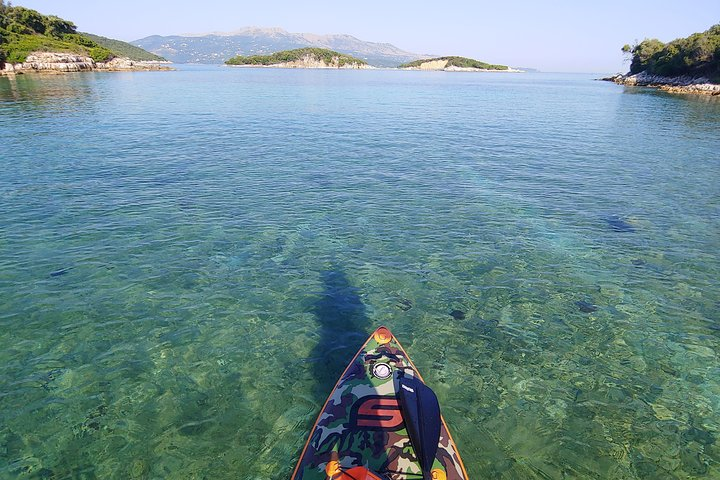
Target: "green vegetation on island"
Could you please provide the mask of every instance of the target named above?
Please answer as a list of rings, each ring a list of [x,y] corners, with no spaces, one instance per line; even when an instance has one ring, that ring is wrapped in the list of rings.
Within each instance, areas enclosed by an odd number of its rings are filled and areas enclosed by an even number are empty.
[[[686,75],[693,77],[705,76],[715,83],[720,83],[720,23],[713,26],[705,32],[692,34],[688,37],[674,40],[666,44],[656,39],[646,39],[635,45],[625,45],[621,50],[631,56],[630,74],[636,74],[642,72],[652,75],[674,77]]]
[[[104,62],[116,57],[127,56],[133,59],[130,55],[126,55],[127,48],[120,49],[118,44],[125,43],[99,37],[78,33],[74,23],[52,15],[44,15],[34,10],[22,7],[9,5],[4,0],[0,0],[0,67],[5,63],[23,63],[31,52],[39,51],[77,54],[91,57],[95,62]]]
[[[446,57],[441,57],[426,59],[422,59],[402,64],[397,68],[418,68],[423,64],[428,62],[443,61],[447,61],[445,68],[449,67],[466,68],[471,68],[487,70],[508,70],[509,66],[490,64],[469,58],[457,56],[444,56]]]
[[[88,33],[82,32],[82,35],[88,38],[97,44],[110,50],[119,57],[124,57],[134,61],[153,61],[157,62],[162,61],[167,61],[165,58],[147,51],[141,48],[126,42]]]
[[[319,48],[307,47],[291,50],[286,50],[267,55],[237,56],[230,59],[225,62],[228,65],[259,65],[266,66],[292,62],[297,61],[302,61],[308,57],[314,61],[323,62],[328,65],[342,67],[342,66],[355,64],[360,65],[367,65],[365,61],[351,56],[327,49]]]

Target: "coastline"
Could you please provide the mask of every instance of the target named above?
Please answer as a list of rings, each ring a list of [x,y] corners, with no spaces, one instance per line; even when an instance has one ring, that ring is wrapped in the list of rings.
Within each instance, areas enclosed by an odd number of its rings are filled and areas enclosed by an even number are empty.
[[[354,61],[346,61],[347,56],[344,56],[336,52],[326,52],[333,56],[329,59],[314,52],[308,52],[291,60],[274,63],[228,63],[237,59],[232,59],[224,64],[228,66],[239,67],[247,67],[279,68],[294,69],[300,68],[307,69],[372,69],[373,67],[362,61],[357,59],[350,59]],[[302,48],[294,51],[280,52],[281,53],[293,54],[303,50]],[[272,56],[265,56],[265,60],[276,59]],[[277,58],[277,60],[288,58],[288,54],[283,58]]]
[[[105,62],[96,62],[90,57],[69,53],[47,52],[33,52],[27,56],[26,61],[22,63],[5,63],[4,68],[0,70],[0,75],[12,75],[32,73],[49,74],[56,74],[91,71],[169,71],[174,69],[168,66],[169,62],[135,61],[125,57],[118,57]]]
[[[451,67],[437,68],[430,68],[412,67],[398,68],[398,70],[413,71],[432,71],[455,72],[472,72],[495,73],[527,73],[523,70],[509,68],[505,70],[493,69],[483,69],[467,67],[463,67],[449,66]]]
[[[705,77],[693,77],[689,76],[669,77],[648,74],[644,72],[632,75],[628,75],[618,74],[613,76],[600,79],[600,80],[613,82],[619,85],[630,86],[636,86],[656,88],[669,93],[688,94],[695,94],[716,96],[720,96],[720,84],[711,83],[709,79]]]
[[[339,66],[327,65],[328,64],[318,65],[308,65],[298,64],[295,62],[288,62],[284,63],[267,65],[255,64],[231,65],[225,64],[224,67],[239,68],[265,68],[288,69],[329,69],[336,70],[340,69],[351,70],[374,69],[377,68],[369,65],[357,65],[355,64]]]
[[[515,69],[510,67],[504,70],[496,69],[485,69],[466,67],[461,67],[451,66],[443,69],[441,71],[450,72],[477,72],[500,73],[525,73],[525,71],[519,69]]]
[[[490,69],[470,67],[461,67],[453,65],[448,65],[449,61],[446,59],[439,59],[437,60],[429,60],[424,62],[417,66],[403,67],[398,67],[398,69],[403,70],[435,71],[456,72],[480,72],[503,73],[524,73],[524,70],[514,69],[510,67],[504,70],[496,69]]]

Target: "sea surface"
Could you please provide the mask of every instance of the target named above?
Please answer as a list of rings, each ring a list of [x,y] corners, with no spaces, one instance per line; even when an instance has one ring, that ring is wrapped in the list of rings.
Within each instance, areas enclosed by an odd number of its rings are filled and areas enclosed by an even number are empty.
[[[436,394],[472,479],[720,479],[720,98],[674,95],[594,81],[597,75],[288,70],[181,66],[176,72],[94,73],[0,77],[0,479],[288,479],[323,400],[354,353],[377,325],[391,328]]]

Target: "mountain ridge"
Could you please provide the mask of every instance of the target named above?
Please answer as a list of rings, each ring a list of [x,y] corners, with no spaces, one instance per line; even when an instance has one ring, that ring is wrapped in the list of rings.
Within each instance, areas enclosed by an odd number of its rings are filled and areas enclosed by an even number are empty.
[[[406,51],[386,42],[369,42],[347,34],[294,33],[279,27],[265,27],[247,26],[231,32],[214,32],[202,34],[188,34],[165,36],[155,35],[142,38],[129,43],[178,63],[199,63],[220,64],[232,57],[269,54],[279,51],[307,47],[325,48],[360,58],[375,66],[386,67],[393,67],[406,62],[429,57],[429,55],[419,54]]]

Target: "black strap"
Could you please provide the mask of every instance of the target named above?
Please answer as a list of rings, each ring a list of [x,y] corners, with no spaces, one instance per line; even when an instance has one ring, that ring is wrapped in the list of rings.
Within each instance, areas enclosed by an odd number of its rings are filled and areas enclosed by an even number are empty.
[[[412,473],[390,470],[386,470],[381,471],[384,473],[398,475],[406,477],[410,477],[421,478],[419,479],[425,478],[423,474]]]

